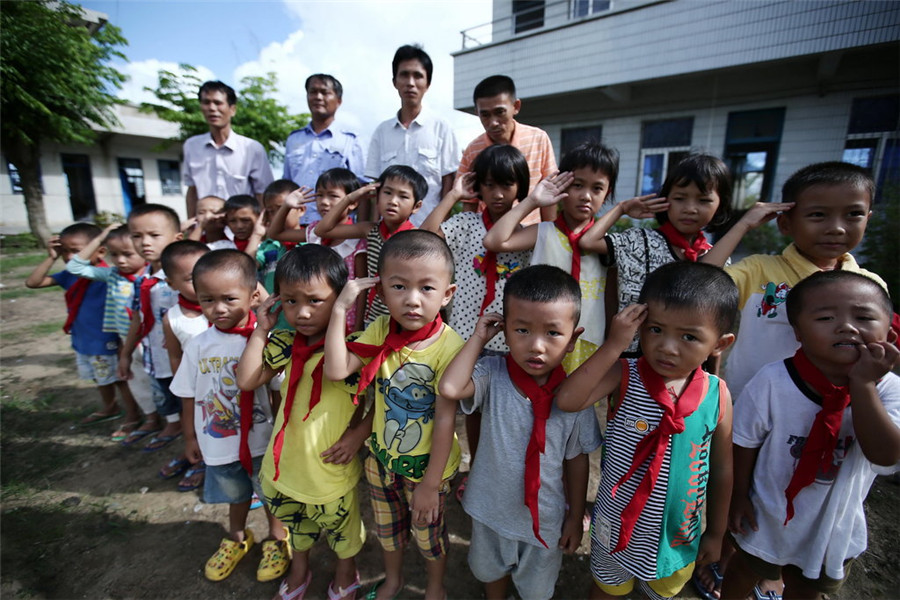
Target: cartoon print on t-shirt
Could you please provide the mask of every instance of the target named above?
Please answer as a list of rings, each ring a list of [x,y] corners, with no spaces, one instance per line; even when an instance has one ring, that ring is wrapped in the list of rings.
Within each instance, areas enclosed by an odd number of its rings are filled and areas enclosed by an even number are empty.
[[[777,315],[777,307],[785,302],[787,295],[790,290],[790,286],[783,282],[778,284],[769,281],[765,286],[760,286],[765,290],[758,311],[757,317],[765,316],[768,318],[775,318]]]
[[[384,447],[391,448],[396,440],[399,440],[397,450],[402,453],[408,452],[417,446],[422,437],[422,424],[428,423],[434,416],[434,406],[435,400],[434,385],[435,373],[428,365],[417,363],[408,363],[403,365],[393,373],[391,377],[380,381],[387,409],[385,414]]]
[[[204,425],[203,432],[213,438],[225,438],[237,435],[240,422],[239,398],[240,390],[236,382],[235,369],[237,365],[237,358],[222,360],[217,382],[216,389],[210,390],[200,403]],[[254,402],[253,423],[264,422],[267,418]],[[208,362],[214,369],[219,361],[209,358]]]

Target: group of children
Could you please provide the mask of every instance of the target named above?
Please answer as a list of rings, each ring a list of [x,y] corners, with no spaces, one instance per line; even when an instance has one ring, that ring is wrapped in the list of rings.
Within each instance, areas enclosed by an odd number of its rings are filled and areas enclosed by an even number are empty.
[[[650,598],[674,597],[692,577],[706,597],[739,598],[783,580],[784,597],[814,598],[837,589],[867,542],[862,502],[877,473],[893,471],[900,460],[900,380],[890,371],[899,363],[890,301],[880,278],[859,268],[849,253],[860,242],[871,208],[874,184],[864,171],[846,163],[817,163],[798,172],[784,185],[782,204],[756,204],[713,247],[703,232],[730,220],[730,175],[719,158],[693,154],[671,170],[660,194],[631,198],[596,216],[613,195],[618,171],[618,153],[598,143],[585,143],[563,156],[559,172],[529,190],[528,163],[512,145],[489,145],[417,230],[409,223],[426,193],[425,179],[409,166],[393,166],[367,186],[343,168],[324,172],[313,192],[282,180],[271,185],[261,208],[252,197],[202,198],[184,241],[176,213],[158,204],[137,207],[124,227],[105,231],[77,223],[63,231],[27,284],[64,286],[80,376],[97,381],[104,404],[86,423],[118,416],[117,390],[127,413],[117,437],[126,445],[153,433],[148,449],[158,449],[184,434],[184,456],[173,460],[165,474],[205,463],[204,500],[230,504],[228,534],[205,567],[208,579],[224,580],[255,542],[246,522],[254,491],[265,503],[269,527],[258,572],[261,582],[283,577],[276,599],[303,599],[314,575],[308,553],[322,532],[337,558],[328,598],[354,598],[361,589],[355,558],[365,542],[356,485],[363,474],[368,482],[385,575],[364,596],[393,599],[402,591],[404,550],[413,538],[426,563],[426,598],[443,598],[449,541],[443,510],[462,456],[454,429],[457,410],[466,414],[472,463],[462,502],[473,523],[468,564],[489,598],[506,598],[510,579],[522,598],[552,598],[563,555],[577,550],[584,532],[590,452],[604,445],[601,478],[590,523],[592,598],[622,597],[637,587]],[[752,256],[722,269],[744,233],[775,218],[792,241],[781,256]],[[137,352],[154,388],[155,410],[137,403],[126,384]],[[660,227],[608,232],[622,215],[657,218]],[[523,227],[519,222],[532,211],[560,203],[557,220]],[[353,220],[353,210],[374,196],[378,221]],[[297,226],[306,204],[315,201],[321,221]],[[450,215],[455,204],[478,198],[484,210]],[[58,254],[70,271],[46,276]],[[603,436],[594,410],[603,402]],[[582,597],[583,588],[561,592],[561,596]],[[730,347],[721,379],[719,361]]]

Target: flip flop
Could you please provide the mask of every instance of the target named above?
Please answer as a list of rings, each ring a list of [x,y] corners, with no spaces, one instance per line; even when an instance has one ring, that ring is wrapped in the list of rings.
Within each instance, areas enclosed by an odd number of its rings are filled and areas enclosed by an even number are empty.
[[[702,581],[699,575],[699,569],[695,569],[692,579],[693,584],[701,598],[705,600],[720,600],[713,593],[714,591],[721,590],[723,575],[719,572],[719,563],[710,563],[700,569],[708,569],[714,579],[714,586],[712,591],[708,590]]]
[[[186,471],[190,465],[190,462],[185,458],[174,458],[157,473],[159,477],[166,480],[174,478]]]
[[[79,426],[88,426],[115,420],[121,418],[125,414],[121,411],[110,414],[109,413],[93,412],[79,422]]]
[[[122,423],[117,430],[112,433],[109,440],[120,442],[126,438],[141,425],[143,424],[143,420],[139,420],[135,421],[130,421]]]
[[[377,593],[379,587],[385,583],[384,578],[375,583],[368,593],[367,593],[364,600],[375,600]],[[402,591],[402,585],[400,590],[391,598],[394,600],[399,597],[400,591]]]
[[[206,465],[201,460],[201,462],[189,468],[184,474],[182,480],[178,483],[177,490],[180,492],[188,492],[198,489],[203,483],[205,476]],[[200,477],[193,481],[189,481],[196,475],[204,475],[204,477]]]
[[[137,429],[129,433],[120,443],[123,446],[128,447],[134,445],[148,435],[152,435],[157,433],[161,430],[147,430]]]
[[[181,437],[181,433],[173,435],[161,436],[154,436],[148,444],[141,450],[146,453],[157,451],[165,447],[173,441]]]
[[[782,597],[783,596],[772,590],[764,592],[760,589],[759,585],[754,586],[754,596],[756,600],[782,600]]]

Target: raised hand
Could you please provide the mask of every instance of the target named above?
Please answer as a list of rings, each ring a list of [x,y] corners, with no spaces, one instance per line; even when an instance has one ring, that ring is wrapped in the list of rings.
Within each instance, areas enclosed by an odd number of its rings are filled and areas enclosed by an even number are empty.
[[[552,206],[569,195],[565,192],[574,179],[574,175],[569,172],[558,172],[553,175],[542,180],[535,188],[530,195],[536,204],[540,207]]]
[[[377,277],[365,277],[348,280],[335,302],[335,308],[341,308],[347,311],[355,305],[356,299],[361,292],[370,288],[377,284],[380,279]]]
[[[770,221],[777,217],[780,213],[790,211],[795,205],[795,203],[779,203],[757,202],[748,210],[739,221],[749,229],[754,229],[765,223]]]
[[[455,179],[452,191],[455,193],[458,199],[464,202],[469,201],[477,197],[477,194],[474,189],[476,181],[475,180],[476,177],[474,172],[469,172]]]
[[[278,317],[282,310],[281,305],[275,306],[280,300],[280,295],[274,294],[265,299],[260,305],[257,310],[257,328],[261,329],[265,331],[270,331],[276,324]]]
[[[622,202],[623,213],[634,219],[644,219],[653,217],[656,213],[663,212],[669,208],[669,203],[665,197],[658,197],[654,194],[647,194],[649,195],[638,196]]]
[[[47,252],[49,257],[55,260],[60,256],[59,252],[62,246],[59,235],[55,235],[48,239]]]
[[[297,209],[308,203],[315,201],[316,198],[315,191],[302,185],[301,187],[293,191],[285,198],[284,203],[287,206],[292,209]]]
[[[492,313],[486,313],[479,318],[472,336],[477,337],[486,343],[502,331],[504,322],[503,318],[500,314],[491,312]]]

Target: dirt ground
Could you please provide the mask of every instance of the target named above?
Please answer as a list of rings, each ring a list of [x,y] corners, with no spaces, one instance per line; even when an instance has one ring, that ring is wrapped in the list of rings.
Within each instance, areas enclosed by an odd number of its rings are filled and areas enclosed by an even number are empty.
[[[132,598],[137,599],[272,598],[279,583],[257,583],[254,572],[260,556],[257,545],[226,581],[212,584],[203,577],[203,565],[222,537],[228,507],[203,504],[197,492],[178,493],[175,480],[163,481],[155,474],[177,449],[144,454],[140,448],[125,448],[109,440],[110,424],[73,428],[74,423],[97,407],[99,399],[91,384],[77,380],[72,349],[61,329],[65,314],[61,291],[25,291],[22,282],[37,260],[4,257],[0,261],[3,286],[0,293],[0,454],[2,460],[0,514],[0,595],[4,598]],[[900,487],[880,477],[867,500],[870,533],[869,550],[857,564],[838,599],[900,597],[900,520]],[[447,516],[451,542],[447,586],[450,598],[483,598],[482,586],[469,573],[466,560],[471,526],[455,496],[448,501]],[[588,588],[588,534],[576,555],[565,558],[556,589],[557,598],[585,598]],[[322,542],[312,551],[313,579],[308,598],[324,598],[333,567],[332,556]],[[379,545],[371,534],[357,562],[364,585],[370,586],[382,576]],[[405,563],[406,586],[400,598],[423,597],[424,561],[410,548]],[[250,526],[259,537],[266,531],[262,510],[251,513]],[[595,493],[598,458],[593,456],[589,498]],[[697,598],[690,583],[679,598]],[[368,502],[363,502],[364,522],[372,522]]]

